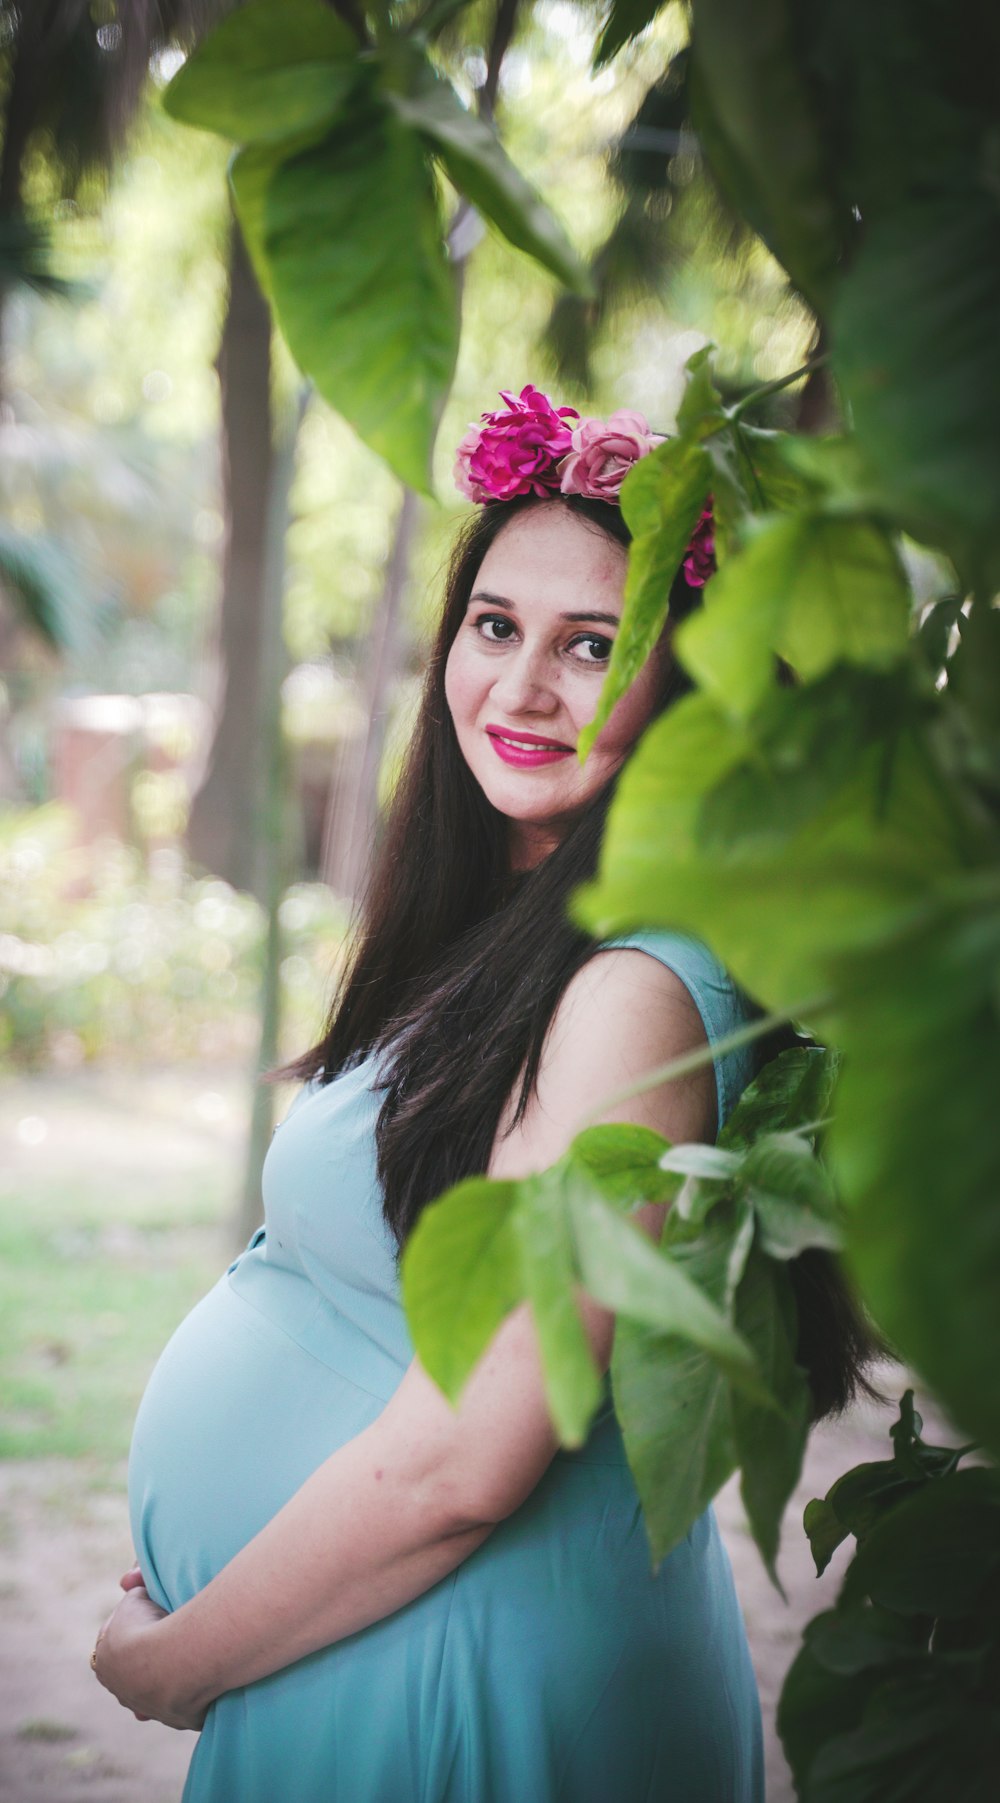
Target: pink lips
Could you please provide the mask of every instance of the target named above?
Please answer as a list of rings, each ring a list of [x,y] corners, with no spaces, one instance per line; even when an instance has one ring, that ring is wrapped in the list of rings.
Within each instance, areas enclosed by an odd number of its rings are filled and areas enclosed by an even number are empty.
[[[573,748],[563,743],[524,731],[508,731],[492,725],[485,729],[496,753],[508,765],[521,768],[535,768],[554,763],[565,757],[573,755]]]

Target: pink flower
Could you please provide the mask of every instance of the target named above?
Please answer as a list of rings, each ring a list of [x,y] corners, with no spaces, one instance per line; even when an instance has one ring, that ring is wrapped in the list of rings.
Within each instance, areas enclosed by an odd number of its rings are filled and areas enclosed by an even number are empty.
[[[709,496],[689,543],[682,566],[687,584],[691,587],[703,587],[716,569],[714,550],[714,522],[712,508],[712,496]]]
[[[566,421],[580,418],[576,410],[568,407],[554,409],[548,398],[530,384],[523,388],[518,398],[508,391],[500,391],[506,410],[482,414],[482,425],[470,427],[459,445],[453,472],[457,487],[476,503],[510,499],[517,495],[531,493],[545,495],[559,490],[558,462],[570,448],[572,432]]]
[[[652,433],[644,415],[625,409],[614,412],[607,421],[596,418],[586,419],[572,432],[572,450],[560,466],[561,489],[564,494],[576,493],[595,500],[617,501],[623,480],[635,463],[663,441],[662,436]]]

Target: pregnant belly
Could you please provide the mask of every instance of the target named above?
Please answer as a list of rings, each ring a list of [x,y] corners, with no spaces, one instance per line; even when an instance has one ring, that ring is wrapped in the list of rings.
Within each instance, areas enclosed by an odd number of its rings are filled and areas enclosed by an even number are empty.
[[[691,1803],[757,1803],[756,1696],[729,1568],[709,1511],[654,1576],[638,1501],[613,1418],[600,1423],[579,1453],[559,1454],[529,1499],[452,1575],[388,1618],[213,1706],[192,1763],[185,1803],[214,1803],[237,1795],[243,1803],[327,1803],[331,1796],[469,1803],[531,1795],[534,1803],[603,1803],[663,1796]],[[306,1346],[234,1287],[226,1275],[182,1323],[155,1368],[137,1416],[128,1468],[134,1546],[153,1598],[174,1609],[200,1589],[255,1535],[324,1459],[370,1424],[384,1408],[389,1368],[359,1332],[334,1319],[310,1320],[310,1287],[303,1279],[298,1321]],[[308,1349],[334,1346],[336,1365]]]
[[[322,1360],[234,1288],[227,1273],[180,1325],[157,1362],[139,1407],[129,1457],[129,1503],[134,1546],[151,1595],[162,1606],[173,1609],[193,1595],[254,1536],[326,1458],[376,1419],[386,1402],[384,1368],[378,1372],[380,1394],[364,1386],[364,1336],[344,1337],[339,1370]],[[280,1299],[291,1294],[306,1321],[320,1304],[306,1282],[276,1270],[272,1281]]]

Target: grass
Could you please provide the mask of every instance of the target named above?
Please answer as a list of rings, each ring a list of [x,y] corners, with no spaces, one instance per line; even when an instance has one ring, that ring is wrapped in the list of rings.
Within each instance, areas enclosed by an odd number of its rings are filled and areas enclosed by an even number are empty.
[[[227,1222],[241,1169],[245,1082],[212,1072],[210,1093],[217,1113],[224,1102],[226,1119],[199,1123],[195,1107],[207,1088],[204,1074],[172,1071],[158,1084],[155,1074],[18,1079],[5,1090],[0,1113],[0,1141],[5,1147],[0,1182],[0,1458],[64,1457],[87,1460],[98,1475],[119,1482],[137,1405],[152,1366],[173,1329],[222,1272],[234,1253]],[[37,1144],[37,1126],[28,1127],[26,1146],[17,1138],[26,1121],[45,1124],[44,1138]]]

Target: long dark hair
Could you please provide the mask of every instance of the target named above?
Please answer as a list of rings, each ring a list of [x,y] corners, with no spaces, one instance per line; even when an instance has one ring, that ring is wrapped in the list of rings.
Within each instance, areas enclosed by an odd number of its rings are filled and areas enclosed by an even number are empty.
[[[554,850],[527,873],[510,872],[507,821],[487,800],[459,748],[445,694],[445,666],[486,552],[511,519],[528,507],[559,505],[625,547],[631,538],[618,506],[567,495],[551,501],[530,496],[477,509],[457,542],[450,564],[440,625],[431,650],[414,735],[375,853],[349,963],[321,1040],[269,1077],[329,1080],[371,1053],[381,1053],[378,1081],[385,1094],[375,1134],[385,1219],[401,1252],[423,1208],[455,1181],[485,1171],[510,1097],[517,1096],[512,1126],[522,1118],[535,1084],[547,1029],[566,985],[597,948],[566,916],[569,893],[594,873],[616,776],[605,784]],[[865,1329],[833,1261],[808,1259],[809,1323],[801,1339],[818,1415],[843,1407],[864,1381]],[[666,657],[653,713],[661,712],[692,686],[681,667]],[[676,621],[689,613],[700,597],[679,572],[671,590],[669,617]]]

